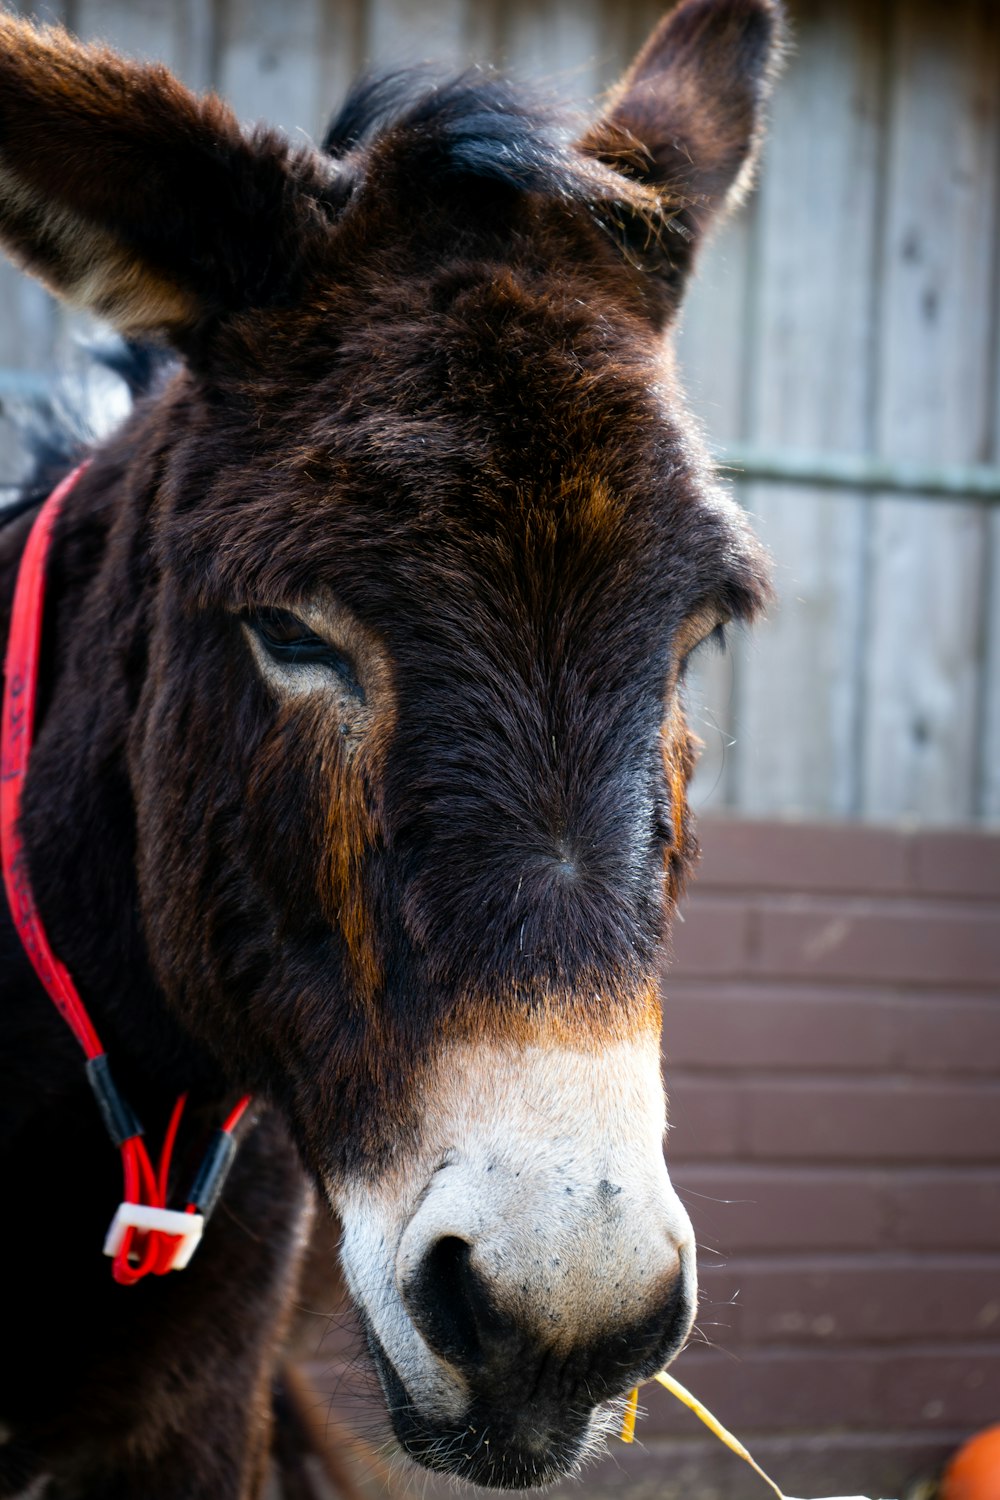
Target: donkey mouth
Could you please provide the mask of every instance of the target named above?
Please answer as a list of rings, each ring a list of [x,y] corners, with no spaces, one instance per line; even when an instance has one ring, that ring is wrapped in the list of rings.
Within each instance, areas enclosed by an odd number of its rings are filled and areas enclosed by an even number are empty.
[[[365,1330],[396,1438],[407,1455],[424,1468],[454,1476],[475,1485],[502,1490],[520,1490],[546,1486],[576,1470],[593,1446],[594,1413],[574,1404],[566,1409],[535,1400],[520,1407],[493,1405],[479,1398],[472,1398],[461,1421],[435,1421],[421,1413],[370,1325]]]

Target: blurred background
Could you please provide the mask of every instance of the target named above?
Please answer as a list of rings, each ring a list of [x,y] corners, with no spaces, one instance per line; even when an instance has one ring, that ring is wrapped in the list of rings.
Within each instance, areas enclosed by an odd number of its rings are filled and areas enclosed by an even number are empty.
[[[794,36],[757,193],[715,238],[689,300],[678,345],[692,404],[775,559],[779,603],[762,629],[698,666],[689,709],[705,747],[695,786],[705,856],[665,980],[671,1164],[697,1228],[705,1290],[698,1337],[676,1369],[791,1492],[912,1496],[968,1432],[1000,1419],[1000,494],[1000,4],[982,0],[789,0]],[[315,138],[358,69],[424,60],[500,62],[583,106],[616,78],[664,9],[646,0],[70,0],[43,12],[133,54],[165,60],[194,88],[217,87],[247,122],[262,118]],[[588,1494],[740,1500],[765,1493],[759,1481],[661,1390],[646,1388],[638,1438],[584,1477]],[[78,361],[73,324],[38,287],[0,267],[0,402],[50,391],[52,370]],[[352,1409],[351,1340],[317,1320],[314,1371],[341,1411]],[[9,427],[0,433],[1,480],[19,463]]]

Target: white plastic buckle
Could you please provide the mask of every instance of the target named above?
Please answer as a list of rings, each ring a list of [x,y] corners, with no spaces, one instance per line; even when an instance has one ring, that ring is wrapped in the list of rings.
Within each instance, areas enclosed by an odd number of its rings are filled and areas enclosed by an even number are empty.
[[[186,1267],[201,1239],[205,1222],[202,1214],[163,1209],[124,1201],[119,1206],[107,1233],[103,1249],[105,1255],[113,1257],[119,1253],[129,1226],[144,1232],[157,1230],[178,1238],[170,1268],[177,1271]]]

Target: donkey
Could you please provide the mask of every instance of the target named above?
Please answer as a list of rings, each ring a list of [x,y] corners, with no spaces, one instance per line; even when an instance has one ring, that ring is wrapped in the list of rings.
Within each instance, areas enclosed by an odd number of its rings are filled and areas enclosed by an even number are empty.
[[[598,118],[580,131],[492,75],[363,84],[316,150],[262,128],[246,134],[218,98],[192,96],[169,73],[0,15],[0,238],[11,256],[63,298],[180,357],[176,371],[92,457],[58,514],[49,552],[37,724],[18,825],[39,913],[103,1036],[119,1087],[155,1140],[179,1092],[190,1096],[176,1150],[189,1158],[239,1093],[256,1101],[220,1205],[189,1268],[127,1288],[114,1283],[100,1247],[121,1187],[74,1039],[39,986],[5,911],[2,941],[2,1285],[10,1300],[0,1381],[0,1496],[35,1486],[58,1500],[243,1500],[260,1495],[268,1460],[271,1396],[314,1192],[342,1221],[342,1260],[399,1443],[419,1463],[497,1488],[523,1488],[568,1473],[608,1429],[613,1401],[676,1356],[690,1331],[696,1296],[693,1233],[664,1167],[658,975],[669,919],[696,848],[684,794],[694,750],[680,704],[685,663],[699,642],[763,607],[767,568],[735,505],[720,491],[677,389],[667,338],[705,231],[750,177],[780,28],[777,0],[686,0],[659,26]],[[0,591],[4,635],[31,510],[0,528]]]

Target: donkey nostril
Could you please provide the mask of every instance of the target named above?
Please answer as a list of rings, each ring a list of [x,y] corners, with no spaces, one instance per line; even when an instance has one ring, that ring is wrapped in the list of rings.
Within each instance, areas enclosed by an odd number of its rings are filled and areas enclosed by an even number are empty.
[[[403,1300],[415,1325],[433,1351],[459,1368],[480,1364],[506,1326],[489,1301],[485,1285],[471,1262],[472,1246],[456,1236],[444,1236],[431,1246],[416,1272],[402,1290]]]

